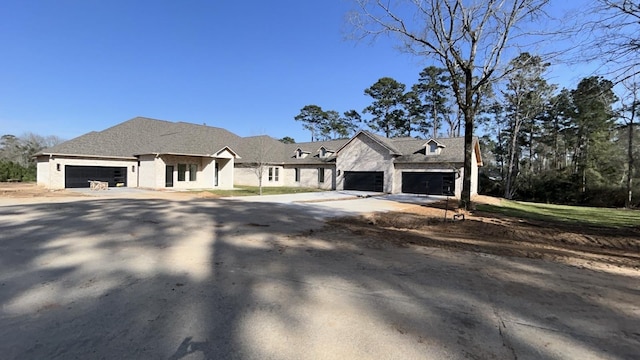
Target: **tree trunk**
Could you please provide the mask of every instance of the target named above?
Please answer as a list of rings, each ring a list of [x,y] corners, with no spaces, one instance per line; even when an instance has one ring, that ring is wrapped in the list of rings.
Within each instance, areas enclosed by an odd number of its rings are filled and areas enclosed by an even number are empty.
[[[630,208],[632,205],[632,180],[634,168],[633,145],[633,136],[634,134],[633,129],[635,113],[635,106],[632,110],[631,119],[628,126],[628,170],[626,182],[627,197],[625,203],[625,208]]]
[[[532,174],[533,172],[533,137],[534,139],[533,129],[530,129],[529,134],[529,141],[528,139],[529,145],[529,174]]]
[[[501,179],[504,179],[505,174],[504,163],[504,159],[505,155],[503,151],[501,155],[499,158],[500,173]],[[502,133],[502,128],[499,127],[497,132],[497,136],[498,144],[502,145],[503,144]]]
[[[505,181],[504,197],[507,199],[511,199],[513,197],[513,193],[512,184],[513,180],[514,163],[516,159],[517,133],[519,129],[519,127],[516,119],[516,124],[514,124],[514,129],[512,132],[510,144],[509,149],[509,158],[507,166],[507,173]]]
[[[466,210],[472,210],[473,206],[471,200],[471,180],[472,182],[471,166],[473,150],[473,129],[474,113],[472,107],[473,102],[472,81],[473,77],[472,76],[471,70],[465,70],[465,101],[466,105],[463,110],[464,112],[465,127],[464,138],[464,162],[463,185],[461,196],[460,207]]]
[[[437,137],[437,110],[435,104],[434,105],[432,108],[433,127],[433,139],[436,139]]]
[[[459,109],[458,113],[456,131],[457,129],[457,133],[456,136],[459,137],[460,137],[461,125],[461,121],[462,115],[460,110]],[[467,122],[466,116],[465,114],[465,126]],[[473,123],[473,120],[470,121]],[[466,134],[466,130],[465,128],[465,132]]]
[[[583,194],[587,192],[586,191],[587,177],[586,172],[588,160],[588,146],[589,144],[588,139],[585,143],[585,150],[583,154],[582,153],[583,158],[581,162],[582,162],[582,168],[581,170],[582,174],[582,178],[581,191]]]
[[[513,182],[513,178],[515,162],[518,161],[519,156],[515,156],[518,154],[517,147],[517,140],[521,124],[521,120],[516,115],[511,133],[511,137],[510,141],[508,155],[509,153],[509,159],[507,165],[507,172],[505,182],[504,196],[506,199],[510,199],[514,196]]]
[[[553,156],[553,166],[554,170],[559,170],[560,168],[559,154],[558,135],[559,137],[558,130],[558,117],[556,116],[554,117],[553,134],[553,145],[554,149]]]

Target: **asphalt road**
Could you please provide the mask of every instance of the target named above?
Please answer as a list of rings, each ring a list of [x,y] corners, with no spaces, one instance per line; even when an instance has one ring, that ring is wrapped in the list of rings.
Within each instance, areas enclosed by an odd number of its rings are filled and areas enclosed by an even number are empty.
[[[185,200],[106,198],[87,198],[0,206],[0,357],[4,359],[469,359],[634,359],[640,352],[640,273],[631,271],[601,272],[531,259],[501,257],[428,248],[399,248],[334,229],[323,228],[326,208],[283,203],[204,199]]]

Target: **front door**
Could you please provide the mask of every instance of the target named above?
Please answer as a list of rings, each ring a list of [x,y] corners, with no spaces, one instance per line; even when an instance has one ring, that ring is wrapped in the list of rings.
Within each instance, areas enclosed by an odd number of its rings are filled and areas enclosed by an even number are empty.
[[[165,187],[173,187],[174,165],[167,165],[166,168],[166,174]]]

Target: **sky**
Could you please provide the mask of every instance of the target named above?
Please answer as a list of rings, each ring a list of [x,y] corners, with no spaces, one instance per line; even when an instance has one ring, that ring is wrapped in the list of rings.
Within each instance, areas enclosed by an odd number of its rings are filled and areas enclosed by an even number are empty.
[[[430,59],[416,58],[396,50],[392,39],[354,41],[348,39],[350,29],[345,16],[354,6],[350,0],[274,0],[270,1],[192,0],[126,0],[4,0],[0,7],[0,134],[22,135],[28,132],[70,139],[91,131],[100,131],[137,116],[210,125],[225,128],[241,136],[267,134],[276,138],[292,137],[298,142],[310,140],[310,135],[294,118],[306,104],[316,104],[327,110],[361,110],[372,102],[363,91],[382,77],[389,76],[409,86],[417,81],[420,70],[430,64]],[[582,71],[580,65],[554,66],[554,80],[568,82],[567,87],[574,88]],[[558,4],[547,11],[561,17],[567,2],[551,1]]]

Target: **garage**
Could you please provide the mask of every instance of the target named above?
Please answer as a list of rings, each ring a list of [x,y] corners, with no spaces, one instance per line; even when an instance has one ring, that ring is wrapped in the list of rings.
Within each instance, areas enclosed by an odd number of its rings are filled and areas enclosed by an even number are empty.
[[[88,188],[90,185],[89,180],[101,181],[108,182],[110,187],[114,187],[119,183],[126,185],[127,181],[127,167],[111,167],[89,166],[79,166],[65,165],[65,188]]]
[[[370,191],[375,192],[383,192],[384,184],[384,172],[370,172],[352,171],[348,171],[344,173],[344,190]]]
[[[402,172],[402,193],[434,195],[453,195],[455,191],[455,177],[454,173],[448,172]]]

